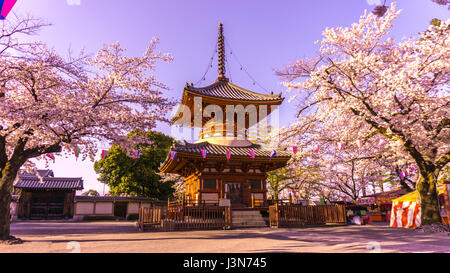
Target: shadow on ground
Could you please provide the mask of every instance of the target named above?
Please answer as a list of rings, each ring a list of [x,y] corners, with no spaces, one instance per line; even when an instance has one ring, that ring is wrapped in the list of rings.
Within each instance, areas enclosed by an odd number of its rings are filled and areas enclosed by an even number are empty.
[[[32,238],[30,242],[53,243],[63,243],[75,240],[81,243],[114,242],[144,244],[150,242],[154,245],[158,244],[165,245],[172,241],[194,242],[201,245],[203,240],[216,240],[218,245],[234,242],[253,242],[263,239],[269,242],[266,248],[254,250],[260,252],[291,252],[306,249],[310,246],[321,246],[332,252],[336,250],[348,252],[367,252],[372,249],[368,248],[370,242],[378,243],[384,251],[388,250],[404,252],[450,252],[450,237],[443,233],[438,234],[420,233],[414,230],[398,228],[391,228],[386,225],[350,226],[335,226],[300,228],[281,228],[277,229],[265,228],[257,228],[222,230],[185,231],[169,232],[140,232],[134,222],[61,222],[27,221],[12,223],[11,228],[11,234],[27,240],[27,236]]]

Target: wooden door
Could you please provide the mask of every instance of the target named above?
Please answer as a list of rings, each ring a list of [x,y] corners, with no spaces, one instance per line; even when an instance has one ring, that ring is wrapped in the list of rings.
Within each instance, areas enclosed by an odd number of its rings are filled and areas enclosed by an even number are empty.
[[[242,204],[242,192],[241,183],[229,182],[225,182],[224,185],[224,196],[226,199],[230,199],[230,203],[233,204]]]
[[[62,218],[63,216],[64,207],[65,193],[63,192],[33,192],[31,199],[31,213],[30,218],[35,219],[43,219]]]
[[[114,205],[114,216],[122,218],[126,218],[127,214],[127,202],[115,202]]]

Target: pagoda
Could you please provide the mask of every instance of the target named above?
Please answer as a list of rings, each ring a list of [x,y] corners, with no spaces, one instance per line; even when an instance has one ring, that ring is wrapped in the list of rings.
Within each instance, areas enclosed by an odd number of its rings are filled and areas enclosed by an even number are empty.
[[[172,120],[174,123],[183,118],[188,120],[190,126],[201,126],[198,140],[194,143],[181,143],[175,142],[160,169],[161,173],[175,173],[184,177],[185,185],[185,199],[187,203],[198,204],[218,204],[221,199],[226,199],[224,203],[230,203],[232,208],[267,207],[267,192],[265,180],[268,172],[285,166],[290,158],[289,152],[263,149],[261,145],[256,144],[249,140],[249,128],[258,124],[258,120],[270,115],[272,108],[280,105],[284,99],[280,94],[274,95],[273,92],[269,95],[253,92],[232,84],[225,75],[225,49],[222,23],[219,27],[218,48],[218,79],[213,83],[204,87],[196,87],[192,84],[186,84],[184,88],[181,103],[190,110],[190,115],[184,116],[184,112],[176,114]],[[234,112],[230,115],[226,110],[230,107],[236,109],[247,109],[239,125],[237,121],[240,113]],[[208,107],[217,110],[209,114],[204,112]],[[220,111],[227,114],[221,114],[222,119],[216,117]],[[222,117],[232,117],[231,121]],[[250,113],[253,109],[255,119]]]

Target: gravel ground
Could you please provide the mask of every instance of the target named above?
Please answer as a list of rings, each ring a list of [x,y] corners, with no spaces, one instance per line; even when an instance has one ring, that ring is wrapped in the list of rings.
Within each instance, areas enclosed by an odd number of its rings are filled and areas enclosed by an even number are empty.
[[[209,253],[221,252],[225,253],[238,252],[244,253],[253,252],[305,252],[340,253],[355,252],[359,253],[378,252],[427,252],[450,253],[450,236],[446,233],[428,233],[399,228],[391,228],[385,224],[380,224],[360,226],[335,226],[300,228],[256,228],[225,230],[192,231],[176,232],[139,232],[135,222],[102,222],[23,221],[11,223],[11,234],[22,239],[25,243],[14,245],[0,245],[0,252],[15,253],[65,253],[70,252],[95,253],[196,253],[200,252]]]

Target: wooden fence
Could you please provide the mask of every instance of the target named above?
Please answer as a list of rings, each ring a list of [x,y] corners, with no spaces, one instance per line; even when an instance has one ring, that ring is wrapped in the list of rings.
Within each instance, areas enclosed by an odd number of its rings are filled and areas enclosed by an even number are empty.
[[[208,229],[218,229],[220,228],[227,229],[231,227],[231,214],[230,207],[208,206],[183,206],[172,203],[165,207],[153,207],[141,208],[139,212],[139,227],[141,231],[150,230],[170,231],[179,230]]]
[[[328,205],[306,206],[290,204],[291,205],[282,205],[276,204],[269,207],[269,217],[270,227],[300,227],[310,225],[322,225],[334,223],[335,224],[347,224],[345,206],[341,205]]]

